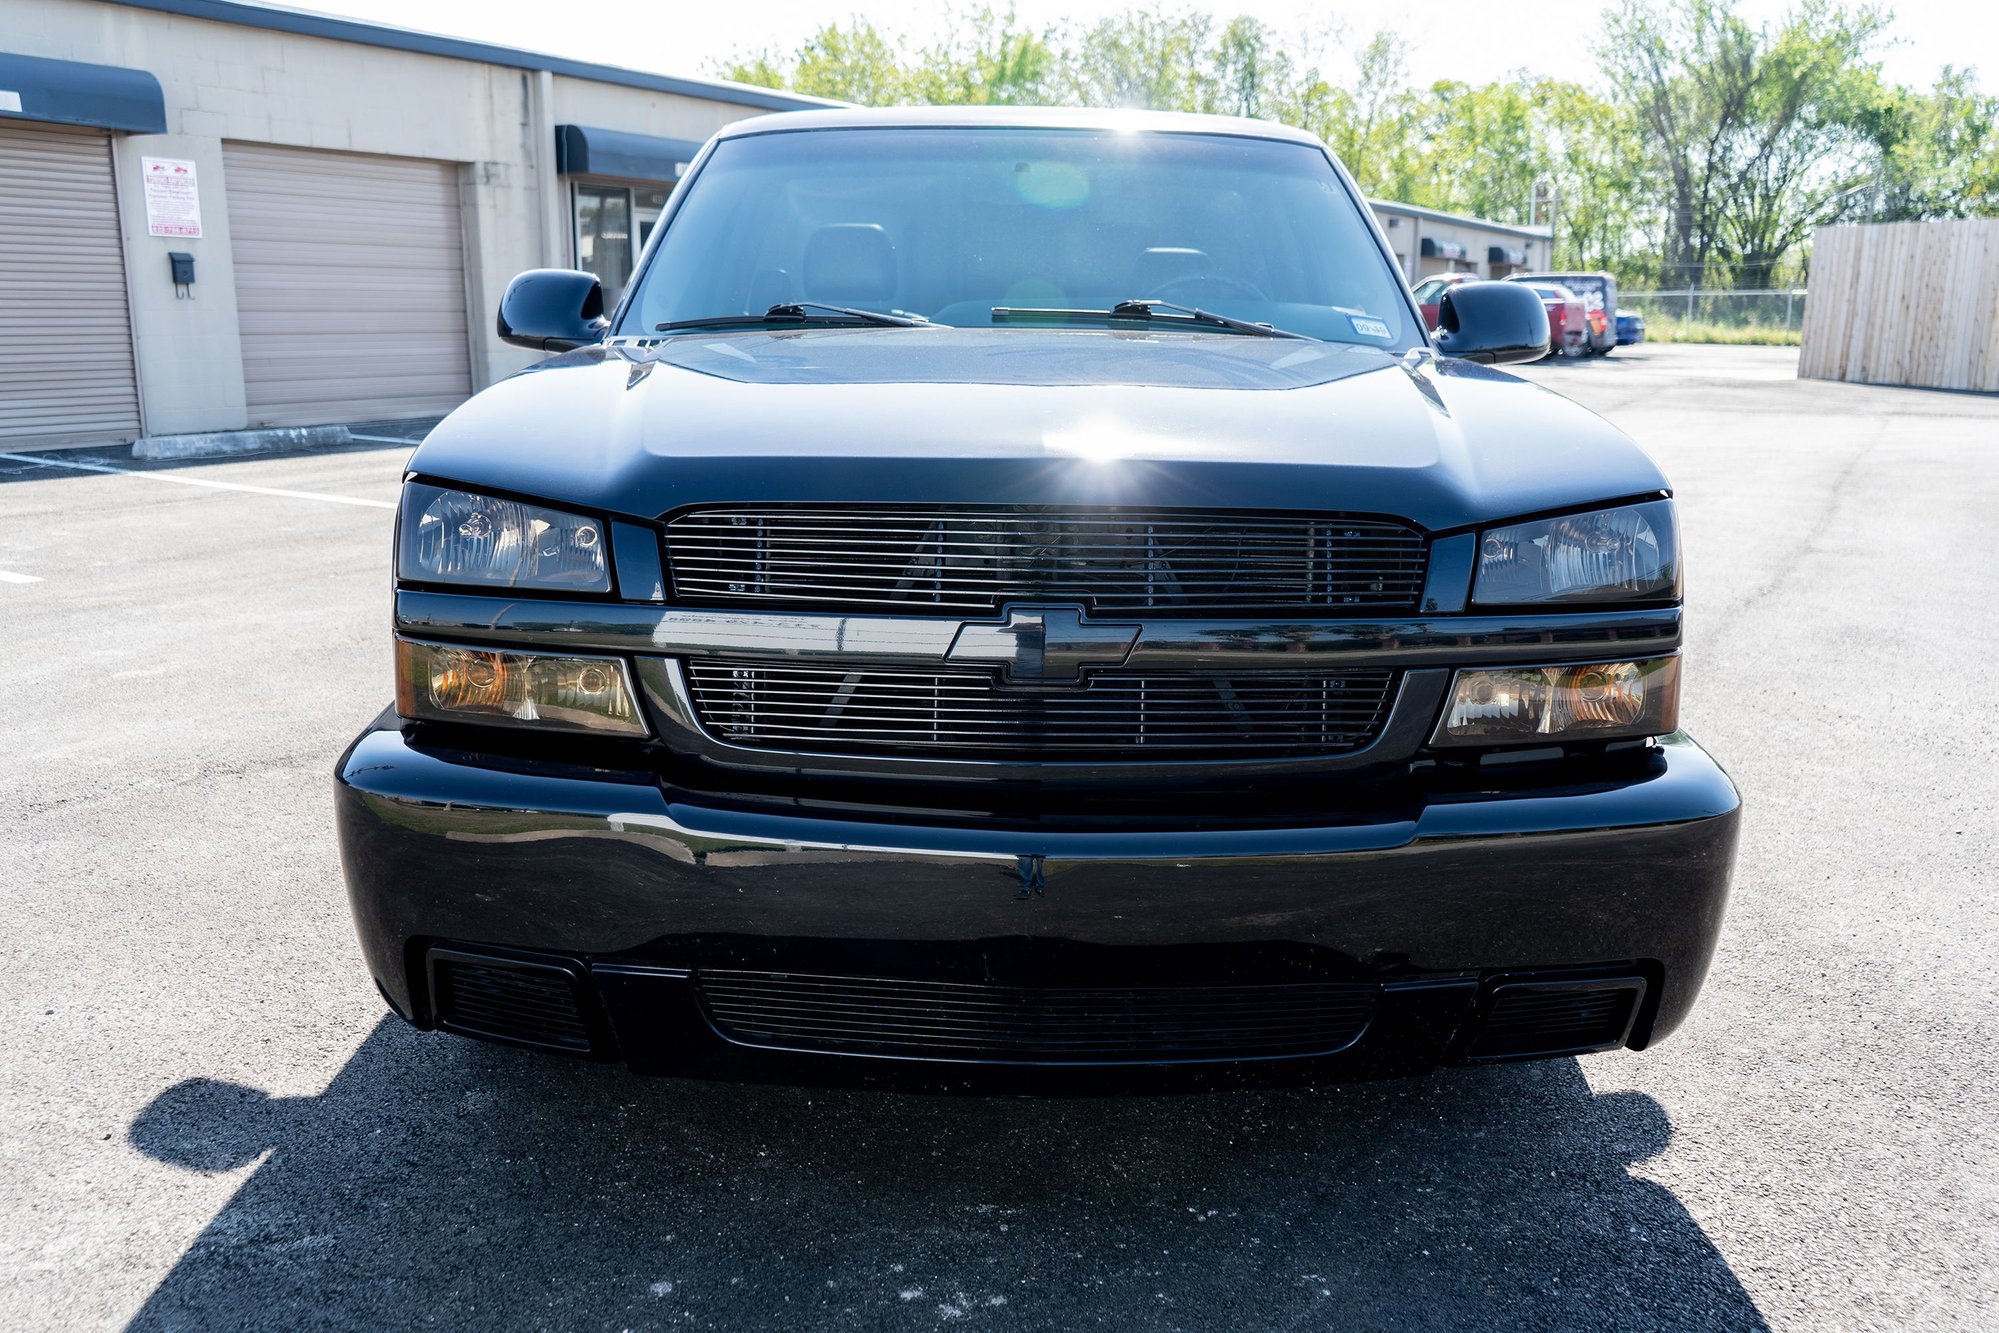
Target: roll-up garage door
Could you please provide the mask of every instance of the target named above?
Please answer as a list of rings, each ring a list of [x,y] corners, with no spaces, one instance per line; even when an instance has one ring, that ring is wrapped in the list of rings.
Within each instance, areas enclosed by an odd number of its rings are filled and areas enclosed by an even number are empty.
[[[291,425],[441,415],[470,394],[465,282],[456,169],[447,163],[226,143],[225,174],[250,426]]]
[[[0,123],[0,448],[128,442],[140,433],[139,407],[110,146],[105,134],[29,124]]]

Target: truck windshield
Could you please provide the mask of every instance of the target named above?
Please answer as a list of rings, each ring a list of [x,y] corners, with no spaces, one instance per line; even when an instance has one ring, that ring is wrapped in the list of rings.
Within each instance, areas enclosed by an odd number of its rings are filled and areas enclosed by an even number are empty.
[[[1106,326],[1117,303],[1153,298],[1329,340],[1400,350],[1421,342],[1408,317],[1403,285],[1322,151],[1305,144],[1210,134],[992,128],[785,131],[724,140],[694,180],[645,268],[621,321],[620,334],[651,336],[663,326],[702,325],[803,302],[877,312],[963,327]],[[1230,338],[1241,332],[1162,320],[1151,325]]]

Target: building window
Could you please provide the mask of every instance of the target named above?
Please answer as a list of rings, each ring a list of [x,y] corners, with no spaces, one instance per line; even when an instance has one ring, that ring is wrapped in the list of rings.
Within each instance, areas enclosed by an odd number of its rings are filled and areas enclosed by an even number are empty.
[[[615,303],[629,279],[638,258],[670,195],[671,187],[576,181],[573,188],[576,267],[593,273],[604,286],[607,303]]]
[[[608,302],[615,301],[631,275],[634,254],[631,192],[628,187],[577,184],[574,188],[577,266],[595,275],[603,285]]]
[[[635,187],[632,192],[633,196],[634,217],[638,228],[638,249],[642,251],[649,238],[670,194],[670,187]]]

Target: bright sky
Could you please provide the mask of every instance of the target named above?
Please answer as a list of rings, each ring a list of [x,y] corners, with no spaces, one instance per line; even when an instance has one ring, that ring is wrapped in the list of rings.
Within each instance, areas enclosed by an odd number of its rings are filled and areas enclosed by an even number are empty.
[[[294,6],[587,60],[673,74],[710,74],[717,63],[772,46],[786,52],[827,21],[857,14],[921,47],[946,35],[952,5],[904,0],[735,0],[719,3],[661,0],[576,6],[540,0],[318,0]],[[1412,75],[1420,84],[1446,78],[1483,83],[1519,69],[1594,82],[1593,42],[1603,0],[1563,0],[1559,3],[1494,3],[1490,0],[1078,0],[1013,0],[1017,16],[1027,26],[1086,25],[1101,17],[1137,8],[1251,15],[1298,39],[1298,46],[1323,48],[1340,27],[1363,38],[1385,27],[1412,43]],[[1905,0],[1895,5],[1894,43],[1880,54],[1890,78],[1926,88],[1944,63],[1978,67],[1984,88],[1999,88],[1999,5],[1989,0]],[[1754,22],[1772,20],[1790,6],[1786,0],[1742,0],[1741,11]],[[977,6],[972,0],[955,6],[961,13]]]

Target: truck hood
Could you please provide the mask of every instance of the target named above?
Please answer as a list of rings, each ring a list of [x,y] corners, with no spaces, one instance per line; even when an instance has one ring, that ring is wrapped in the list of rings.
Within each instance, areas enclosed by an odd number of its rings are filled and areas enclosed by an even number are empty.
[[[553,358],[479,393],[435,429],[409,464],[423,476],[645,519],[688,505],[734,502],[1084,503],[1339,511],[1400,516],[1432,531],[1665,490],[1664,476],[1619,430],[1561,396],[1488,368],[1343,344],[1188,333],[934,328],[747,331],[595,347]]]

